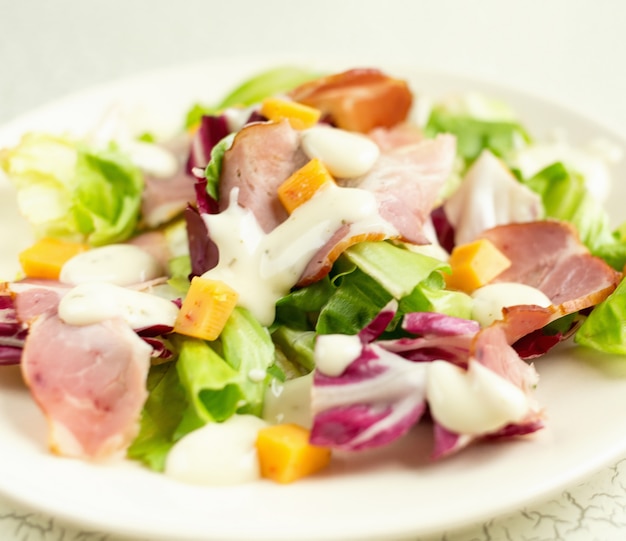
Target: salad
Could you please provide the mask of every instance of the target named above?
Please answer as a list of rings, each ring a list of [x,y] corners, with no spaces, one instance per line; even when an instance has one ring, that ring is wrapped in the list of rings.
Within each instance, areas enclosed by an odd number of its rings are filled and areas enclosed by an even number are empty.
[[[285,484],[323,469],[337,453],[352,453],[392,444],[419,423],[431,425],[434,434],[433,459],[450,457],[475,441],[527,436],[541,430],[548,421],[533,392],[541,380],[532,362],[566,339],[605,352],[624,354],[622,273],[626,259],[625,225],[613,229],[602,206],[609,184],[606,152],[571,147],[566,141],[537,142],[509,107],[488,97],[470,94],[429,101],[402,81],[377,69],[354,69],[326,75],[293,68],[278,68],[249,79],[216,105],[193,105],[179,134],[167,140],[129,130],[122,116],[112,115],[83,140],[43,133],[26,134],[17,146],[0,151],[0,166],[15,187],[20,210],[32,225],[36,242],[19,255],[24,275],[0,286],[0,363],[19,364],[25,383],[49,424],[49,449],[60,455],[100,461],[123,456],[190,483],[229,484],[266,477]]]

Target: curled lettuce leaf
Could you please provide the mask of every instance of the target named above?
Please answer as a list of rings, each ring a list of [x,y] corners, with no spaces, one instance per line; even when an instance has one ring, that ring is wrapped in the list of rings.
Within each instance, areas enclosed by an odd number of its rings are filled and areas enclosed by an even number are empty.
[[[141,171],[122,153],[112,146],[105,149],[94,149],[62,137],[42,134],[26,134],[15,148],[4,150],[0,155],[0,166],[17,189],[17,201],[21,212],[32,225],[36,236],[48,236],[85,242],[95,246],[124,241],[133,234],[139,221],[144,180]]]

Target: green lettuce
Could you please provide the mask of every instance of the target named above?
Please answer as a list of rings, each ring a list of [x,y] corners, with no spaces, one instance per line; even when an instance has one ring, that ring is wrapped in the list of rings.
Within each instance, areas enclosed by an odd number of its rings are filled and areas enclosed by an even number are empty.
[[[144,182],[142,173],[127,157],[113,146],[105,149],[94,149],[62,137],[43,134],[26,134],[15,148],[4,150],[0,155],[0,166],[17,189],[17,201],[21,212],[32,225],[36,236],[41,237],[46,236],[89,243],[95,246],[124,241],[134,233],[140,216],[142,194]]]
[[[249,106],[258,103],[267,97],[286,92],[321,75],[316,72],[292,66],[281,66],[260,73],[244,81],[234,89],[218,103],[212,106],[200,104],[194,104],[187,114],[185,125],[189,127],[197,124],[203,115],[216,114],[229,107],[236,106]]]
[[[169,362],[151,367],[147,380],[148,397],[142,411],[139,433],[127,450],[127,457],[143,462],[147,466],[157,471],[163,471],[167,454],[175,442],[175,435],[188,404],[184,390],[180,383],[175,362]]]
[[[574,338],[576,343],[600,351],[611,354],[626,355],[626,327],[624,323],[626,319],[626,281],[622,281],[611,295],[596,307],[586,319],[576,333]]]
[[[209,195],[215,200],[219,200],[218,188],[224,154],[231,146],[236,134],[232,133],[222,139],[212,148],[210,160],[205,170],[205,177],[207,181],[206,190]]]
[[[570,222],[577,230],[581,241],[593,254],[602,258],[615,268],[620,271],[626,262],[626,241],[621,229],[612,232],[610,224],[608,214],[601,204],[590,194],[585,185],[585,178],[567,168],[564,164],[558,162],[545,168],[529,179],[523,182],[531,189],[541,196],[546,215],[548,217]]]
[[[436,105],[431,112],[425,130],[426,136],[433,137],[440,133],[453,133],[457,139],[457,152],[468,167],[477,158],[484,149],[488,149],[497,156],[506,160],[517,148],[530,142],[530,137],[524,128],[516,119],[512,111],[505,105],[495,100],[476,95],[469,95],[458,99],[445,101]]]
[[[468,318],[471,313],[471,298],[464,293],[446,290],[442,272],[449,272],[449,265],[442,261],[407,249],[389,242],[365,242],[354,246],[345,251],[335,264],[330,277],[316,284],[295,291],[277,302],[277,324],[289,328],[280,334],[274,331],[274,335],[282,338],[281,346],[294,355],[297,360],[306,364],[306,343],[310,336],[306,331],[314,331],[318,334],[356,334],[373,319],[391,299],[399,300],[399,309],[395,322],[405,313],[412,311],[438,311],[454,316]],[[290,346],[288,338],[294,344],[301,346],[301,351],[295,351],[295,345]],[[387,331],[394,332],[393,323]],[[304,335],[300,339],[298,333]]]

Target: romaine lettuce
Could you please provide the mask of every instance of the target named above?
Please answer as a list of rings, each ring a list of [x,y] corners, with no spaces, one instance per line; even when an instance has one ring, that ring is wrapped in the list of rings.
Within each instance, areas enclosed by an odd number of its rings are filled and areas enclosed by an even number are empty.
[[[33,227],[35,235],[39,237],[47,236],[87,242],[95,246],[124,241],[134,233],[140,217],[141,199],[144,183],[142,172],[122,153],[113,146],[97,150],[63,137],[41,134],[26,134],[15,148],[3,151],[0,155],[0,166],[17,189],[17,199],[20,210]]]

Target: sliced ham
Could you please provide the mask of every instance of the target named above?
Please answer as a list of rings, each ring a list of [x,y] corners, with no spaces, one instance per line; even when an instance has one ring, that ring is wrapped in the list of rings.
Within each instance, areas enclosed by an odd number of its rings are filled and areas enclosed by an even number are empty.
[[[593,306],[603,300],[617,287],[622,274],[613,269],[601,259],[591,255],[585,246],[581,243],[573,226],[567,223],[553,220],[546,220],[520,224],[511,224],[499,226],[483,232],[479,237],[489,239],[511,262],[511,266],[497,277],[493,282],[519,282],[535,287],[547,295],[562,315]]]
[[[55,315],[44,315],[34,321],[25,344],[21,364],[23,376],[35,400],[47,418],[49,429],[49,444],[52,451],[61,455],[97,460],[109,458],[125,450],[137,433],[140,414],[147,395],[145,384],[150,362],[151,348],[121,320],[115,319],[92,325],[72,326],[65,324]]]
[[[339,128],[366,133],[377,127],[390,127],[405,120],[412,105],[412,94],[406,82],[401,80],[392,78],[377,69],[354,69],[327,76],[305,83],[288,93],[293,100],[318,109]]]
[[[414,244],[425,244],[430,243],[422,230],[436,202],[441,189],[451,173],[454,165],[456,148],[456,140],[454,136],[443,134],[433,139],[427,139],[415,144],[403,145],[382,153],[370,173],[349,184],[357,187],[374,192],[379,202],[381,216],[396,227],[403,239]]]
[[[277,123],[255,123],[247,126],[237,133],[230,149],[224,153],[219,189],[219,211],[225,210],[229,205],[232,188],[239,188],[238,201],[241,206],[251,210],[264,231],[269,232],[287,218],[287,213],[278,198],[277,189],[291,174],[306,163],[307,159],[300,147],[300,138],[298,132],[291,128],[287,120]]]

